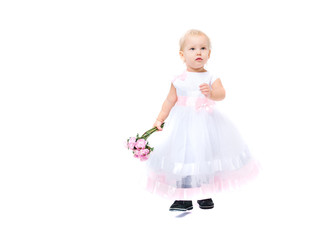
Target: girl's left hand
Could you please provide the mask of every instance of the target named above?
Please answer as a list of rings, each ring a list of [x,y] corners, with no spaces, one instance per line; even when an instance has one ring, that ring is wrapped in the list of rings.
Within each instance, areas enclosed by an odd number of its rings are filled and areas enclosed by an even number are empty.
[[[200,88],[201,93],[207,97],[208,98],[209,98],[211,94],[211,90],[209,85],[205,83],[204,83],[199,86]]]

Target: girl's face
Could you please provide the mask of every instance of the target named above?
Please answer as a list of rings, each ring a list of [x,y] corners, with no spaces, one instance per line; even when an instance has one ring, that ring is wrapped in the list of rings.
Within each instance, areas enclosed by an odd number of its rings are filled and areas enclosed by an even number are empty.
[[[207,62],[210,57],[211,50],[209,49],[208,42],[207,38],[203,35],[198,35],[194,36],[190,36],[185,40],[185,44],[183,50],[179,52],[180,55],[182,59],[185,63],[187,67],[187,70],[193,72],[201,72],[205,71],[204,66]]]

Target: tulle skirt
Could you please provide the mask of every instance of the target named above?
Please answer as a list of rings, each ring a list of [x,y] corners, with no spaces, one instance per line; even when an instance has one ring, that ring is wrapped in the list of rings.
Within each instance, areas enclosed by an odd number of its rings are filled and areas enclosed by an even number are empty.
[[[155,133],[157,136],[157,140],[154,145],[154,150],[151,154],[147,162],[147,190],[170,199],[185,200],[207,198],[212,196],[212,194],[238,187],[258,174],[260,168],[259,164],[252,156],[246,144],[232,122],[220,112],[216,109],[209,111],[204,109],[198,110],[194,108],[186,106],[181,106],[176,104],[172,109],[162,132]]]

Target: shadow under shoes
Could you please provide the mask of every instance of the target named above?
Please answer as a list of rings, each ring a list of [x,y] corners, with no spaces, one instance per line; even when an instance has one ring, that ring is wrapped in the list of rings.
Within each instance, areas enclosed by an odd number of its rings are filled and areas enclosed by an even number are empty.
[[[172,211],[185,211],[192,210],[193,208],[193,206],[192,201],[180,201],[176,200],[171,206],[169,210]]]

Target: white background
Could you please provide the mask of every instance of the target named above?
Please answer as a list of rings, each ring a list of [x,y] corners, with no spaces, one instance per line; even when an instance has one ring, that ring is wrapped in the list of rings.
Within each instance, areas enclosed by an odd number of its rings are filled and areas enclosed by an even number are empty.
[[[328,98],[329,63],[328,8],[323,1],[192,1],[68,1],[1,1],[0,6],[0,224],[0,239],[122,239],[140,237],[144,239],[186,239],[190,238],[241,239],[328,239],[328,174]],[[123,142],[129,137],[150,129],[169,90],[171,77],[185,68],[178,55],[178,39],[190,28],[200,29],[209,35],[214,46],[207,69],[218,73],[227,92],[227,98],[216,106],[232,119],[248,142],[250,147],[263,166],[262,176],[242,190],[214,195],[215,209],[203,212],[197,207],[189,214],[170,213],[168,209],[171,202],[145,192],[141,183],[144,176],[144,164],[137,161],[123,146]]]

